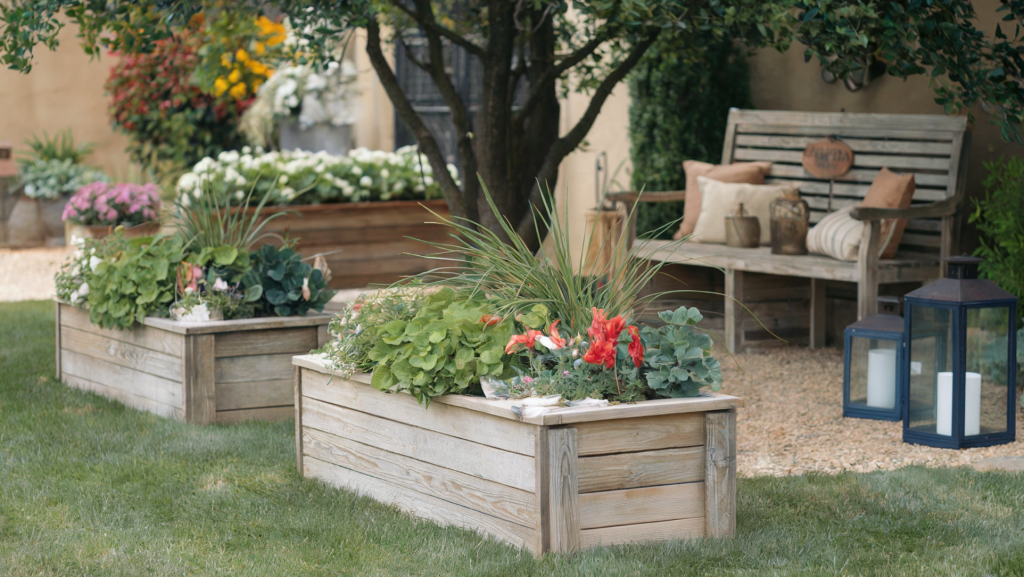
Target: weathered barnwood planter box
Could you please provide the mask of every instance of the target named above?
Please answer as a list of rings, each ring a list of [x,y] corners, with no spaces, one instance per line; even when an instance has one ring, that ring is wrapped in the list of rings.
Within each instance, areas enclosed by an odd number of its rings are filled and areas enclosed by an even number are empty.
[[[135,408],[193,423],[231,423],[249,419],[270,420],[290,418],[293,414],[294,395],[292,357],[320,347],[329,338],[327,326],[333,316],[324,314],[196,323],[188,323],[159,318],[146,318],[143,324],[124,331],[104,329],[90,323],[87,311],[62,302],[56,302],[56,363],[58,375],[67,385],[95,392]]]
[[[431,253],[431,247],[414,239],[442,242],[450,240],[450,228],[429,223],[439,221],[426,208],[446,217],[450,214],[444,200],[392,201],[265,207],[261,214],[289,213],[268,222],[264,230],[299,240],[295,250],[306,256],[323,253],[332,272],[331,289],[360,288],[375,284],[390,284],[403,278],[444,265],[412,255]]]
[[[298,467],[301,473],[369,496],[435,522],[472,528],[538,554],[570,551],[605,545],[711,536],[733,536],[735,529],[735,409],[743,404],[739,398],[719,394],[596,408],[569,409],[520,420],[509,410],[513,402],[454,395],[434,399],[427,410],[406,394],[385,394],[369,386],[369,375],[334,376],[317,355],[295,357],[296,435]]]

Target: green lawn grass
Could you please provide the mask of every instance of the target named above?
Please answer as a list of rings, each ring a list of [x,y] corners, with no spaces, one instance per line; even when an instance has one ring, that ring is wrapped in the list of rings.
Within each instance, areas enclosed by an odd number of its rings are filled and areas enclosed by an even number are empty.
[[[571,556],[548,556],[541,560],[470,532],[419,521],[388,507],[297,476],[292,423],[199,427],[162,419],[65,387],[54,379],[52,303],[0,304],[0,575],[497,575],[832,575],[1024,575],[1024,475],[913,468],[887,473],[745,479],[738,483],[738,538],[602,549]]]

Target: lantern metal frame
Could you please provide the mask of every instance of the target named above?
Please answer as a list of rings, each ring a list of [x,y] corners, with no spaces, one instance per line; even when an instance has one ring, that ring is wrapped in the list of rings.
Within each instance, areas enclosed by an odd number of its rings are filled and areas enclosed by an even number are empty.
[[[904,334],[903,391],[902,396],[903,440],[907,443],[954,449],[983,447],[1014,442],[1016,429],[1016,326],[1018,298],[1007,298],[955,301],[934,300],[926,297],[928,286],[904,296]],[[1007,325],[1007,403],[1006,430],[1002,432],[966,436],[964,411],[966,390],[967,342],[967,312],[972,309],[992,309],[1006,307],[1010,310]],[[913,341],[911,322],[914,307],[949,310],[952,328],[952,393],[951,420],[952,436],[910,429],[910,376]],[[947,263],[974,265],[981,260],[965,257],[942,258]],[[951,277],[960,280],[969,280],[975,277]],[[946,350],[948,343],[940,349]]]
[[[903,321],[897,314],[879,314],[857,321],[844,329],[844,369],[843,392],[843,416],[849,418],[857,418],[890,421],[900,421],[903,417],[903,401],[905,372],[902,366],[907,362],[905,354],[906,348],[906,335]],[[851,400],[851,383],[852,347],[854,338],[895,341],[896,345],[896,373],[895,378],[896,396],[894,405],[891,409],[871,407],[853,404]],[[900,326],[899,331],[893,330],[895,326]],[[889,323],[892,327],[885,327],[885,323]]]

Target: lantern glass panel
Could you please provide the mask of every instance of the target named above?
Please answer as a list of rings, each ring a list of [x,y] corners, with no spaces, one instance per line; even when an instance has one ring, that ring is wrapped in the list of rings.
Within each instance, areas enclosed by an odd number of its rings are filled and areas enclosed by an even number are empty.
[[[911,332],[909,339],[910,382],[908,400],[908,428],[924,432],[951,435],[952,431],[945,430],[946,421],[939,423],[938,415],[940,410],[946,410],[944,398],[940,400],[939,393],[939,378],[942,373],[952,374],[953,309],[927,307],[914,305],[910,307]]]
[[[1010,323],[1008,307],[990,308],[967,308],[966,313],[966,340],[965,419],[965,436],[980,435],[1005,432],[1007,428],[1008,378],[1008,344]]]
[[[898,364],[897,342],[894,340],[857,337],[852,337],[851,341],[850,364],[849,403],[853,405],[874,408],[894,409],[896,404]]]

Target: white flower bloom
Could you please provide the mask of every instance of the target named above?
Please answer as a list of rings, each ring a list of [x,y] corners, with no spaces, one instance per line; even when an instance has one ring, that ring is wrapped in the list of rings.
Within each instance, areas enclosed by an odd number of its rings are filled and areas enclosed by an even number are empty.
[[[288,182],[288,176],[283,174],[279,177],[279,183],[282,185],[286,185]]]
[[[89,263],[89,269],[94,272],[96,268],[101,262],[102,264],[102,259],[98,257],[94,256],[90,256]]]
[[[251,147],[247,145],[248,146],[243,146],[241,150],[242,154],[246,155],[250,155],[252,153],[252,149]]]
[[[223,278],[218,277],[215,282],[213,286],[213,290],[218,291],[225,291],[230,289],[229,285],[225,282]]]
[[[550,350],[557,350],[563,347],[557,345],[553,342],[549,336],[542,336],[537,337],[537,341],[545,347]]]
[[[357,165],[356,165],[352,167],[351,171],[353,175],[357,176],[361,176],[363,173],[362,168]]]
[[[373,182],[372,178],[368,176],[363,176],[359,181],[360,186],[365,187],[363,188],[368,188],[372,186]]]
[[[389,170],[385,168],[380,171],[380,176],[385,179],[389,178],[390,174]]]
[[[81,286],[75,291],[80,297],[84,297],[88,295],[90,288],[88,284],[83,282]]]

